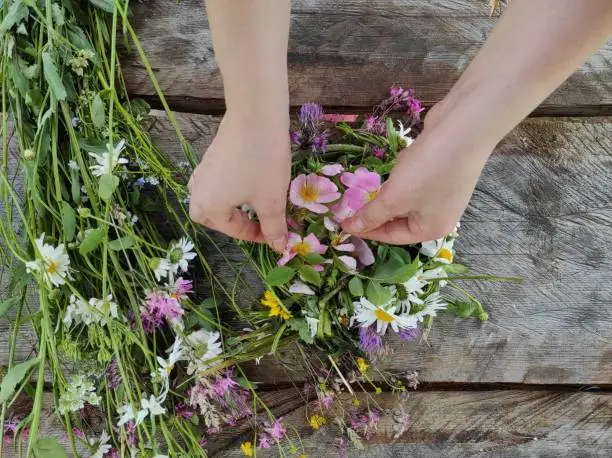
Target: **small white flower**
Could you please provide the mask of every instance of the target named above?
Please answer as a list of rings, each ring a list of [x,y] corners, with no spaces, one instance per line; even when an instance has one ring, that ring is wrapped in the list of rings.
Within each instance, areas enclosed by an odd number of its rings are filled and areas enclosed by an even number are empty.
[[[108,444],[110,437],[107,432],[103,430],[99,439],[95,440],[96,439],[89,439],[88,443],[92,446],[97,444],[98,446],[95,452],[91,456],[91,458],[101,458],[105,455],[111,450],[112,446]]]
[[[101,154],[89,153],[95,160],[97,164],[89,167],[93,175],[99,177],[105,175],[111,174],[117,165],[129,163],[127,159],[120,157],[120,154],[125,145],[125,140],[121,140],[113,147],[112,152],[106,152]]]
[[[119,415],[119,419],[117,425],[119,427],[135,419],[135,415],[133,407],[129,404],[125,404],[117,408],[117,412]]]
[[[77,117],[73,117],[71,120],[71,121],[73,128],[76,128],[79,124],[80,123],[80,119]]]
[[[433,258],[433,260],[447,264],[453,263],[454,252],[453,252],[454,238],[445,239],[447,238],[441,238],[435,240],[423,242],[419,252],[428,257]]]
[[[311,336],[312,337],[314,337],[317,333],[319,321],[319,319],[310,317],[306,317],[307,324],[308,324]]]
[[[402,122],[398,120],[399,129],[398,136],[402,138],[405,142],[407,146],[411,145],[414,141],[414,139],[408,135],[411,131],[411,127],[404,128]]]
[[[188,375],[192,375],[196,372],[200,372],[210,367],[209,360],[222,354],[222,350],[219,332],[210,332],[202,329],[192,333],[186,337],[185,343],[187,347],[186,354],[183,358],[189,361],[187,371]]]
[[[306,284],[300,281],[296,281],[290,286],[289,291],[290,293],[308,295],[315,295],[315,291]]]
[[[160,282],[162,279],[167,277],[172,268],[171,263],[167,259],[163,258],[153,258],[151,264],[152,268],[157,281]]]
[[[358,303],[354,301],[355,313],[351,320],[359,322],[361,327],[368,327],[375,323],[377,324],[377,333],[381,335],[385,334],[389,324],[396,333],[401,329],[408,328],[413,328],[417,326],[417,316],[404,316],[395,314],[397,306],[376,306],[363,296]]]
[[[106,300],[102,299],[92,298],[89,301],[89,305],[93,307],[96,311],[92,314],[94,321],[104,326],[108,324],[110,318],[118,318],[118,305],[112,301],[112,295],[109,295]]]
[[[132,215],[131,220],[130,220],[132,225],[134,225],[139,221],[139,217],[136,215]]]
[[[446,309],[448,304],[442,300],[439,292],[435,292],[430,295],[424,300],[425,308],[413,315],[420,321],[423,321],[424,317],[429,316],[437,316],[437,311]]]
[[[146,181],[150,184],[154,186],[156,186],[160,184],[160,179],[156,176],[151,176],[146,178]]]
[[[160,401],[153,395],[150,395],[148,401],[144,396],[141,400],[141,408],[143,411],[147,411],[150,416],[154,416],[163,415],[167,410],[162,406]]]
[[[63,244],[58,245],[57,247],[44,243],[44,232],[35,242],[38,253],[36,260],[26,262],[26,269],[28,273],[33,272],[39,272],[48,285],[57,287],[64,284],[66,278],[70,279],[69,269],[70,265],[70,259]]]
[[[158,371],[163,379],[167,379],[170,373],[173,369],[175,364],[181,359],[183,352],[182,343],[182,339],[179,337],[177,337],[172,347],[168,351],[169,354],[167,359],[164,359],[158,356],[157,359],[159,366]]]
[[[96,394],[96,388],[91,380],[82,375],[78,376],[73,376],[66,388],[66,390],[60,396],[58,410],[62,415],[69,412],[75,412],[85,407],[85,403],[98,406],[102,398]]]
[[[88,304],[86,302],[74,295],[70,295],[70,303],[65,312],[63,322],[69,329],[72,325],[73,321],[76,323],[84,323],[89,324],[92,322],[91,315]]]
[[[184,237],[169,248],[167,258],[171,265],[171,271],[176,275],[179,271],[186,272],[188,269],[188,263],[196,257],[196,253],[194,251],[193,253],[194,245],[188,238]]]
[[[79,167],[75,160],[70,160],[68,163],[69,168],[73,170],[79,170]]]

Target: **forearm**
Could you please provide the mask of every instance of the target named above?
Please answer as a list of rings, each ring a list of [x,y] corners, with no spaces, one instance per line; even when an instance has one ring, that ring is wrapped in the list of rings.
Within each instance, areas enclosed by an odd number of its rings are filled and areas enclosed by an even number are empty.
[[[223,78],[226,104],[228,111],[249,112],[263,114],[267,112],[288,113],[287,50],[290,14],[290,0],[206,0],[206,7],[217,61]]]
[[[454,126],[452,130],[466,129],[468,122],[472,131],[476,125],[482,129],[482,135],[488,136],[492,143],[496,143],[524,118],[598,49],[612,33],[612,0],[512,0],[496,27],[479,53],[447,96],[435,117]]]

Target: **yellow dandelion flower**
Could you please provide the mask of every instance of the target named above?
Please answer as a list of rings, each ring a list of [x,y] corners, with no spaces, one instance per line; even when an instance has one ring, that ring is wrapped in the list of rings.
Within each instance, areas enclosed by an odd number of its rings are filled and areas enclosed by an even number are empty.
[[[321,415],[315,414],[310,417],[309,422],[312,428],[316,430],[320,429],[319,428],[327,423],[327,421],[325,417]]]
[[[261,304],[266,307],[270,308],[269,315],[271,317],[277,316],[285,320],[291,319],[291,314],[283,308],[283,307],[276,297],[273,292],[269,291],[265,291],[262,299],[261,300]]]
[[[253,457],[253,450],[252,443],[249,441],[245,442],[243,442],[240,447],[241,450],[245,457]]]
[[[369,368],[369,365],[363,357],[358,357],[356,361],[358,368],[361,373],[365,373]]]

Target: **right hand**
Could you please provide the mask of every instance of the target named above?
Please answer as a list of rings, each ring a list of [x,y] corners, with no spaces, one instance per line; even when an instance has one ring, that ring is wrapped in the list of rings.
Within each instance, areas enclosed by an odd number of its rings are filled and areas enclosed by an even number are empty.
[[[223,119],[216,136],[192,175],[189,185],[191,193],[190,216],[196,222],[235,238],[255,242],[266,242],[279,253],[286,247],[287,239],[286,208],[287,191],[290,178],[291,161],[289,137],[289,116],[277,113],[269,115],[260,113],[251,117],[243,113],[233,114],[228,112]],[[251,220],[239,207],[246,203],[257,213],[258,221]]]

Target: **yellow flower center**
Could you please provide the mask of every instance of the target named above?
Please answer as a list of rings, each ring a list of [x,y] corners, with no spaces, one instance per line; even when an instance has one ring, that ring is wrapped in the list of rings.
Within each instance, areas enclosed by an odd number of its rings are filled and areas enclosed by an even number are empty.
[[[377,190],[373,191],[368,192],[367,199],[368,203],[376,198],[379,191]]]
[[[441,258],[451,262],[453,261],[453,255],[452,251],[447,248],[442,248],[438,254],[437,258]]]
[[[316,414],[312,416],[311,416],[309,420],[309,422],[313,429],[317,430],[327,422],[325,417],[321,415]]]
[[[375,312],[375,315],[378,320],[383,321],[389,323],[395,322],[395,318],[381,308],[377,308]]]
[[[309,244],[307,242],[303,241],[298,243],[292,248],[293,252],[300,255],[305,255],[311,252],[311,248]]]
[[[303,201],[307,203],[313,203],[317,201],[318,197],[318,191],[316,187],[309,183],[305,183],[298,192]]]
[[[58,263],[52,260],[48,262],[50,263],[49,264],[47,268],[47,272],[50,274],[55,274],[57,271],[58,267]]]

